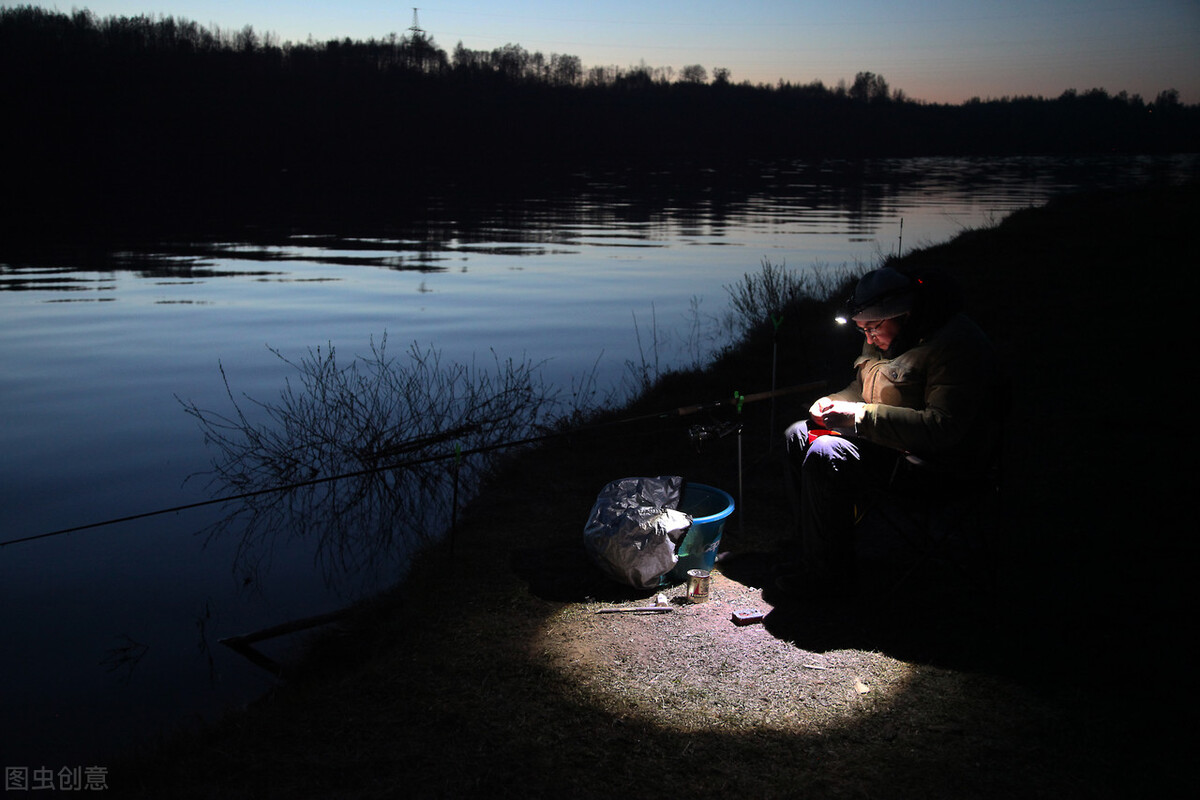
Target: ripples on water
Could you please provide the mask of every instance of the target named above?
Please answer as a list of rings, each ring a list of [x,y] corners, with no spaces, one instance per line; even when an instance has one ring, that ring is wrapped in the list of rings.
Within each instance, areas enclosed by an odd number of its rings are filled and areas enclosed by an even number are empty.
[[[184,482],[212,458],[177,397],[214,409],[227,405],[219,367],[223,366],[234,390],[269,402],[290,373],[267,345],[292,358],[330,342],[349,357],[386,332],[394,346],[412,341],[438,348],[448,360],[467,361],[489,353],[544,362],[545,380],[563,387],[594,369],[603,389],[617,391],[638,351],[636,326],[658,325],[664,365],[696,360],[702,347],[688,338],[690,313],[716,319],[727,304],[725,288],[767,260],[800,269],[870,263],[883,254],[946,240],[965,227],[982,226],[1064,189],[1115,186],[1197,176],[1197,159],[936,159],[751,165],[739,176],[707,171],[575,175],[551,194],[469,206],[450,196],[431,203],[425,215],[357,225],[342,220],[292,231],[247,227],[244,236],[210,241],[161,241],[118,249],[48,247],[25,253],[0,253],[0,347],[4,360],[0,528],[7,539],[205,499],[202,481]],[[237,575],[227,542],[203,548],[195,535],[220,513],[206,508],[0,549],[7,703],[3,749],[9,764],[71,766],[136,728],[146,731],[254,694],[270,683],[263,673],[214,644],[217,639],[335,608],[373,583],[325,587],[305,545],[277,549],[260,576]]]

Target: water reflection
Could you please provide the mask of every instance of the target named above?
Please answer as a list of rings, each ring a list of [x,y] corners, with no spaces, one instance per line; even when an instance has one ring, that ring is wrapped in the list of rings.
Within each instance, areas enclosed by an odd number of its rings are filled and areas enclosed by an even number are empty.
[[[1151,158],[924,158],[910,159],[752,162],[739,168],[576,173],[542,196],[468,202],[454,195],[432,200],[423,218],[368,222],[370,231],[358,231],[358,223],[336,220],[337,234],[247,227],[247,241],[156,242],[117,252],[99,250],[58,252],[51,246],[26,254],[0,253],[0,291],[76,289],[65,275],[77,271],[131,271],[143,278],[181,277],[220,278],[275,273],[213,267],[211,263],[298,263],[422,272],[445,271],[455,259],[485,255],[515,257],[568,256],[597,243],[615,247],[661,247],[678,236],[705,245],[723,244],[729,227],[748,227],[766,233],[849,235],[853,241],[870,242],[884,222],[896,219],[907,205],[954,208],[989,203],[998,213],[1037,202],[1062,186],[1098,187],[1158,180],[1179,180],[1196,174],[1195,158],[1186,156]]]

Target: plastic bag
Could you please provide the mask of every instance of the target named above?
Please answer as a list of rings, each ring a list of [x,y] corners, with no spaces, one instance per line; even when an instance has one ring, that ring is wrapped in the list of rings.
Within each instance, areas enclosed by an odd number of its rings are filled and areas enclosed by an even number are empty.
[[[658,586],[661,577],[677,564],[676,547],[692,525],[692,517],[678,510],[684,479],[675,475],[653,478],[626,478],[611,482],[599,493],[584,529],[584,544],[589,557],[605,574],[617,581],[642,590]]]

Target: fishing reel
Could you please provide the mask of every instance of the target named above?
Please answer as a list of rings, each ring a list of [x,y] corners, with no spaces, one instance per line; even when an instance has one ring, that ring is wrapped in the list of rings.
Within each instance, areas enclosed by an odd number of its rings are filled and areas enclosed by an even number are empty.
[[[734,434],[741,434],[743,425],[741,421],[731,421],[729,422],[719,422],[707,425],[694,425],[689,427],[688,432],[689,438],[698,453],[705,442],[715,439],[722,439]]]

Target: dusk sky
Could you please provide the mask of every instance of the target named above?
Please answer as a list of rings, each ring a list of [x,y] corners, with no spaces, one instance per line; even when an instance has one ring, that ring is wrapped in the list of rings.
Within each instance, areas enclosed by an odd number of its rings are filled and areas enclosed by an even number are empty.
[[[681,68],[690,64],[729,69],[734,83],[823,82],[828,86],[849,85],[859,71],[873,71],[912,99],[957,104],[973,97],[1059,96],[1064,90],[1102,88],[1113,94],[1123,91],[1151,100],[1163,89],[1178,89],[1183,103],[1200,103],[1200,0],[797,0],[687,0],[610,0],[604,3],[569,0],[409,0],[417,4],[420,27],[449,54],[460,40],[469,49],[488,50],[513,42],[531,51],[577,55],[585,66],[637,66]],[[274,33],[281,42],[349,38],[363,40],[404,33],[413,23],[413,6],[385,0],[98,0],[88,3],[30,3],[69,13],[74,7],[86,8],[98,15],[164,15],[235,30],[251,25],[259,33]]]

